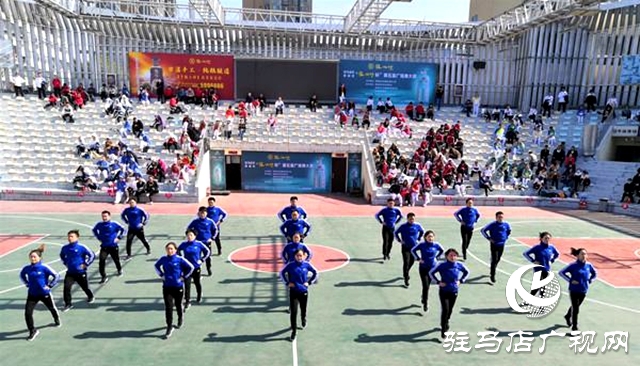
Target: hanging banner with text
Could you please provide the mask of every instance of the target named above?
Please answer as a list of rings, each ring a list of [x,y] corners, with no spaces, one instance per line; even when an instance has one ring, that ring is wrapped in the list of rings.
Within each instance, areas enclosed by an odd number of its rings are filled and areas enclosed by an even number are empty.
[[[242,158],[242,184],[243,190],[271,192],[285,192],[289,193],[306,192],[322,193],[330,191],[330,182],[332,161],[330,154],[259,152],[243,151]]]
[[[437,64],[404,62],[366,61],[340,60],[339,73],[340,85],[344,84],[346,88],[346,100],[365,103],[369,96],[373,96],[375,103],[380,97],[384,101],[389,97],[394,105],[403,106],[409,102],[429,104],[435,100],[435,93],[439,67]]]
[[[348,170],[347,191],[350,193],[358,191],[362,191],[363,187],[362,176],[361,172],[362,168],[362,153],[348,153]]]
[[[213,191],[226,189],[226,177],[225,156],[224,151],[218,150],[210,150],[210,168],[211,176],[210,187]]]
[[[179,87],[192,88],[216,89],[221,99],[228,100],[234,99],[235,82],[234,77],[234,56],[219,56],[184,54],[152,53],[131,52],[128,54],[129,62],[130,90],[136,95],[140,86],[145,84],[151,86],[151,93],[155,94],[157,83],[163,79],[165,87],[171,86],[176,91]]]
[[[627,55],[622,57],[622,66],[620,74],[620,84],[625,85],[636,85],[640,84],[640,55]]]

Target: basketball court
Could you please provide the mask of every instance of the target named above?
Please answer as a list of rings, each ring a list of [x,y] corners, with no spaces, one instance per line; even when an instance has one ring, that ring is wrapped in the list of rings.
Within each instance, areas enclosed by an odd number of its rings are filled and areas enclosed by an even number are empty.
[[[640,363],[635,335],[640,327],[640,240],[585,221],[536,208],[480,207],[482,226],[500,209],[514,230],[499,268],[498,282],[492,286],[488,280],[489,247],[476,230],[466,264],[471,273],[468,283],[462,285],[451,322],[451,331],[469,333],[471,347],[478,343],[477,332],[496,331],[502,342],[498,356],[477,348],[467,352],[446,352],[439,338],[440,308],[436,286],[430,289],[429,312],[423,312],[420,303],[421,286],[415,265],[409,289],[402,286],[402,262],[398,243],[394,244],[391,261],[382,262],[380,226],[373,217],[380,208],[356,201],[321,195],[301,195],[299,203],[308,212],[312,231],[306,241],[313,253],[313,263],[320,272],[318,283],[310,288],[308,327],[298,332],[298,339],[291,343],[286,289],[278,277],[282,244],[276,212],[288,203],[288,194],[233,194],[217,201],[230,215],[222,226],[223,256],[213,258],[214,276],[203,278],[204,303],[193,305],[185,315],[185,328],[176,330],[170,340],[162,340],[165,328],[161,284],[152,267],[168,241],[183,241],[184,228],[194,216],[198,205],[158,204],[144,207],[152,216],[146,229],[153,253],[147,257],[140,242],[134,242],[134,259],[124,263],[124,277],[116,277],[113,263],[106,262],[110,281],[100,286],[97,261],[90,268],[90,283],[97,296],[95,304],[87,304],[83,293],[74,287],[74,309],[61,315],[63,328],[54,328],[49,313],[39,304],[34,318],[41,332],[37,340],[29,344],[23,316],[26,290],[18,278],[19,270],[28,263],[28,252],[42,243],[48,245],[42,260],[64,276],[58,253],[69,229],[81,229],[81,242],[98,251],[98,245],[90,231],[103,209],[111,210],[116,220],[124,206],[96,204],[2,202],[0,221],[0,352],[6,365],[26,364],[38,357],[52,364],[68,363],[70,357],[101,365],[158,365],[195,364],[298,365],[421,364],[438,365],[490,363],[500,365],[579,361],[582,365],[601,365],[605,362],[629,365]],[[540,336],[552,332],[569,333],[562,316],[569,305],[566,282],[560,280],[564,291],[558,307],[548,316],[535,320],[511,311],[504,296],[508,276],[525,262],[521,252],[536,244],[539,231],[549,231],[562,257],[552,268],[556,272],[573,259],[569,255],[570,247],[586,247],[600,278],[592,286],[580,314],[580,330],[597,332],[593,346],[598,347],[598,355],[576,355],[568,337],[547,339],[545,353],[539,354]],[[401,207],[403,215],[413,211],[424,228],[434,230],[444,248],[460,248],[459,227],[452,215],[456,207]],[[604,332],[629,331],[628,354],[624,350],[599,352],[605,343]],[[506,352],[513,332],[530,331],[535,338],[531,352]],[[62,284],[53,291],[58,308],[62,308]],[[47,354],[36,354],[46,348]]]

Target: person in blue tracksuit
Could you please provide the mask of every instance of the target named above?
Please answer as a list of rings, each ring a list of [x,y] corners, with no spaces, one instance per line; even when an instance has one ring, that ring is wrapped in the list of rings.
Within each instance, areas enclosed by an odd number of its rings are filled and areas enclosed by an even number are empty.
[[[25,319],[29,334],[27,340],[32,341],[40,334],[34,324],[33,313],[38,302],[42,302],[48,309],[53,317],[56,327],[61,326],[60,318],[51,293],[51,289],[59,282],[60,277],[57,272],[47,265],[41,262],[42,254],[45,249],[45,245],[40,245],[37,249],[30,251],[29,255],[30,265],[24,266],[20,273],[20,279],[28,289],[28,294],[25,306]]]
[[[427,230],[424,236],[425,241],[416,245],[411,249],[411,253],[415,259],[419,262],[419,271],[422,284],[422,290],[421,301],[423,305],[423,311],[428,311],[428,299],[429,287],[431,283],[430,271],[437,265],[437,260],[444,252],[444,250],[440,244],[435,241],[435,233],[431,230]]]
[[[165,339],[168,339],[173,334],[173,309],[175,304],[178,316],[178,322],[176,328],[180,329],[183,325],[183,308],[182,304],[184,287],[183,279],[189,277],[195,268],[184,258],[177,254],[177,245],[173,242],[169,242],[165,247],[167,255],[160,258],[154,265],[157,273],[163,279],[163,294],[165,309],[166,328]]]
[[[597,277],[597,272],[591,263],[587,262],[588,254],[584,248],[571,248],[571,254],[578,259],[564,268],[558,274],[569,283],[569,289],[571,302],[571,306],[568,310],[564,317],[567,323],[567,326],[571,326],[573,331],[578,331],[578,316],[580,307],[585,298],[591,284]]]
[[[445,252],[446,261],[439,263],[436,267],[431,270],[430,274],[432,281],[438,283],[440,288],[439,293],[440,301],[442,309],[441,316],[441,337],[445,339],[445,333],[449,331],[449,323],[458,294],[460,284],[465,283],[470,271],[463,264],[456,261],[459,255],[457,251],[451,248]],[[440,274],[440,278],[436,277]]]
[[[300,233],[295,233],[292,237],[292,241],[285,245],[282,252],[281,257],[284,263],[287,264],[295,260],[295,254],[298,250],[302,250],[305,254],[305,261],[310,261],[313,255],[309,248],[301,242],[301,237]]]
[[[197,293],[196,302],[201,304],[202,298],[201,273],[201,266],[211,254],[211,250],[204,244],[196,239],[196,234],[193,229],[188,229],[185,234],[186,234],[187,240],[181,243],[178,248],[178,254],[186,258],[194,268],[193,274],[185,279],[185,312],[190,306],[190,290],[191,282],[193,281]]]
[[[420,224],[415,222],[415,213],[408,213],[407,218],[407,222],[399,226],[394,233],[397,240],[402,244],[403,272],[404,283],[406,287],[409,287],[410,271],[414,263],[414,258],[410,250],[419,243],[424,234],[424,230]]]
[[[64,304],[63,313],[73,308],[71,290],[74,282],[78,284],[88,297],[88,303],[93,303],[95,299],[93,293],[88,286],[87,269],[94,261],[95,255],[93,251],[78,241],[80,235],[78,230],[70,230],[68,233],[68,244],[62,247],[60,253],[60,258],[63,264],[68,268],[64,280],[64,289],[63,294]]]
[[[217,255],[220,256],[222,249],[220,237],[220,229],[221,225],[228,216],[225,210],[215,205],[216,201],[214,196],[208,198],[207,217],[214,221],[218,230],[218,232],[214,239],[217,249]]]
[[[99,272],[101,276],[100,284],[105,284],[108,280],[105,269],[106,265],[106,259],[110,256],[115,264],[118,276],[122,276],[122,268],[119,255],[119,242],[122,238],[126,230],[119,222],[111,221],[111,213],[105,209],[101,214],[102,221],[97,223],[92,230],[95,238],[100,241],[99,264]]]
[[[294,253],[295,260],[287,264],[282,270],[280,274],[281,279],[287,286],[289,290],[290,310],[291,340],[295,340],[297,332],[297,318],[298,306],[300,309],[302,325],[303,330],[307,324],[307,314],[308,292],[309,286],[315,282],[318,275],[317,271],[310,263],[305,261],[305,252],[300,249]]]
[[[280,221],[284,223],[285,222],[292,219],[292,212],[297,210],[300,219],[307,220],[308,216],[305,210],[301,207],[297,205],[298,199],[297,195],[290,197],[290,205],[285,207],[278,212],[277,216]]]
[[[382,225],[382,240],[383,238],[382,252],[384,260],[390,260],[390,254],[394,239],[394,233],[396,224],[403,218],[401,211],[395,207],[395,200],[390,197],[387,201],[387,206],[381,210],[374,216],[378,222]]]
[[[214,240],[219,234],[218,228],[215,222],[208,217],[207,207],[201,206],[198,211],[198,217],[190,222],[186,230],[192,230],[196,235],[196,239],[206,245],[211,253],[211,245]],[[206,259],[207,276],[212,276],[212,265],[211,256],[209,255]],[[220,252],[218,252],[219,256]]]
[[[490,223],[481,229],[481,233],[490,243],[491,259],[490,280],[492,283],[496,283],[495,275],[497,267],[503,253],[505,245],[511,233],[510,225],[504,221],[504,213],[501,211],[497,211],[495,215],[496,220]]]
[[[540,265],[533,269],[535,277],[535,272],[541,272],[540,276],[540,280],[544,279],[548,276],[551,269],[551,264],[555,262],[559,255],[559,253],[555,247],[550,242],[552,235],[546,231],[539,234],[540,244],[533,246],[522,254],[529,262]],[[536,295],[539,289],[530,290],[532,295]]]
[[[281,234],[285,236],[287,242],[292,241],[292,237],[294,233],[299,233],[302,241],[307,237],[311,230],[311,226],[306,220],[300,219],[298,211],[293,210],[295,211],[291,211],[291,219],[284,222],[280,227]]]
[[[472,238],[475,224],[479,221],[480,217],[478,210],[473,207],[474,203],[473,198],[467,198],[465,207],[461,208],[454,213],[454,216],[461,225],[460,230],[462,242],[462,252],[465,262],[467,258],[467,251]]]
[[[121,215],[122,221],[128,225],[126,244],[126,251],[127,255],[126,260],[131,259],[131,248],[134,237],[137,237],[142,243],[147,250],[146,254],[149,255],[151,252],[150,246],[145,237],[144,226],[149,222],[149,214],[141,208],[137,207],[137,203],[135,199],[129,199],[129,207],[124,210]]]

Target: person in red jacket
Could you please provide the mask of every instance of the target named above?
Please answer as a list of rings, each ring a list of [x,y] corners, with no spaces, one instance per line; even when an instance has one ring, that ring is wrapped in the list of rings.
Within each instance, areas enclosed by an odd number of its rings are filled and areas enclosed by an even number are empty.
[[[197,87],[194,90],[195,105],[203,106],[204,104],[204,99],[203,101],[204,94],[203,90],[199,87]]]
[[[61,97],[61,95],[62,83],[60,79],[57,75],[53,78],[52,82],[52,86],[54,91],[55,96],[59,98]]]
[[[410,103],[406,106],[405,111],[406,115],[412,120],[415,120],[414,109],[414,107],[413,102],[408,102]]]
[[[235,112],[230,104],[228,108],[225,112],[225,118],[228,120],[233,120],[235,117]]]
[[[422,102],[421,101],[415,109],[415,116],[417,121],[422,121],[425,119],[426,115],[425,107],[424,106]]]
[[[84,101],[82,97],[82,94],[76,91],[73,96],[74,102],[74,107],[76,107],[82,109],[83,105],[84,105]]]
[[[43,107],[46,109],[52,107],[56,107],[58,102],[58,98],[54,95],[56,94],[51,93],[48,99],[48,103]]]
[[[239,112],[240,123],[244,123],[246,124],[247,119],[248,115],[248,111],[247,110],[243,108],[244,109],[240,109]]]

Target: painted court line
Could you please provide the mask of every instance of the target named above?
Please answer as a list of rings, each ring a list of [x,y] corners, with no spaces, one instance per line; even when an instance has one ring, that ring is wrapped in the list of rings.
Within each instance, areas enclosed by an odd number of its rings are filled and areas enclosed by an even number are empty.
[[[36,239],[31,241],[24,244],[5,253],[1,254],[0,253],[0,258],[2,258],[14,252],[39,241],[49,236],[49,234],[45,234],[43,235],[37,235],[39,237]],[[28,235],[28,236],[32,237],[36,235]]]
[[[298,366],[298,361],[297,342],[297,338],[292,341],[292,352],[293,366]]]
[[[613,288],[618,289],[639,289],[640,287],[640,286],[617,286],[610,283],[600,277],[597,277],[596,280],[601,282]],[[529,248],[530,246],[525,243],[522,242],[516,238],[508,238],[515,241],[521,245],[522,246]],[[505,259],[504,260],[504,261],[511,264],[519,267],[522,264],[518,264]],[[560,259],[559,262],[564,264],[565,266],[569,264],[570,263],[565,262]],[[606,240],[609,238],[597,238],[600,239]],[[576,239],[574,238],[566,238],[569,239]]]
[[[60,222],[72,224],[85,227],[92,229],[93,227],[88,225],[72,221],[52,218],[47,218],[27,216],[2,215],[1,215],[1,217],[20,219],[40,220],[47,221]],[[16,290],[25,288],[24,284],[10,288],[4,290],[0,290],[0,295]],[[58,273],[61,275],[67,272],[66,268]],[[46,234],[47,237],[50,234]]]
[[[22,270],[22,266],[21,268],[17,268],[5,270],[0,270],[0,273],[4,273],[21,271]],[[64,245],[63,244],[48,242],[42,242],[42,244],[51,245],[62,247]],[[46,262],[45,265],[48,265],[62,261],[61,260],[59,257],[58,259],[50,261],[51,262]],[[31,244],[34,242],[30,243]]]
[[[275,245],[268,242],[268,244],[260,244],[250,245],[243,247],[237,249],[228,254],[227,261],[235,267],[246,271],[262,273],[271,274],[278,272],[259,270],[261,269],[252,269],[241,266],[235,263],[232,259],[233,255],[240,251],[253,247],[261,245]],[[321,247],[333,250],[338,252],[342,254],[346,257],[346,261],[340,265],[336,267],[324,270],[318,270],[319,273],[324,273],[337,270],[342,268],[349,264],[351,259],[348,253],[340,249],[333,247],[323,245],[315,244],[308,244],[312,247]],[[278,262],[281,267],[284,268],[284,264]]]
[[[1,217],[5,217],[11,219],[18,219],[39,220],[47,221],[60,222],[67,223],[82,226],[90,229],[94,228],[92,226],[85,224],[80,223],[73,221],[59,219],[51,218],[47,218],[31,216],[24,216],[6,215],[2,215]]]
[[[584,300],[602,305],[638,314],[640,314],[640,310],[633,309],[597,300],[588,297]],[[482,260],[474,254],[469,251],[467,253],[473,258],[482,264],[489,268],[490,268],[490,264]],[[508,276],[512,274],[497,267],[497,271]],[[561,291],[566,297],[570,294],[565,291]],[[525,282],[531,283],[531,281],[524,279]]]

